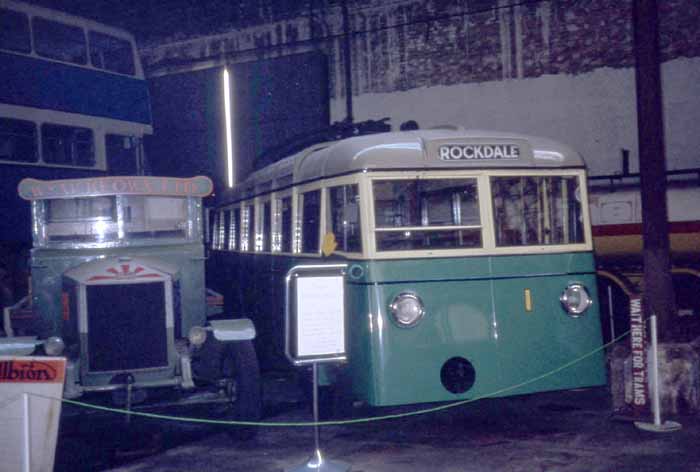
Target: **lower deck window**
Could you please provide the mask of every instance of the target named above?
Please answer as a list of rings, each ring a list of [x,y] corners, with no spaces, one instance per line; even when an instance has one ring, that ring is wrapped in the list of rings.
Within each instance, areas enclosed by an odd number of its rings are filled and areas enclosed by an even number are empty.
[[[6,118],[0,118],[0,159],[17,162],[37,162],[38,158],[36,125],[32,122]]]
[[[378,251],[465,248],[476,248],[482,246],[481,219],[479,212],[478,190],[476,179],[411,179],[377,180],[373,182],[376,245]]]
[[[86,167],[94,167],[95,163],[94,138],[92,130],[86,128],[49,124],[45,124],[41,126],[42,138],[42,144],[43,158],[46,163],[68,165]]]

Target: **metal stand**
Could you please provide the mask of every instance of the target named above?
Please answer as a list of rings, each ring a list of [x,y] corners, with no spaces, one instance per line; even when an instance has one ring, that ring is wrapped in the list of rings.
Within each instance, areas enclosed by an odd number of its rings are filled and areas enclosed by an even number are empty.
[[[351,465],[340,461],[330,461],[323,457],[320,447],[320,427],[316,424],[314,426],[314,439],[315,449],[313,454],[305,463],[291,469],[287,469],[286,472],[303,472],[307,471],[326,472],[345,472],[350,470]],[[319,423],[318,394],[318,362],[313,362],[313,415],[315,423]]]
[[[635,426],[639,429],[652,432],[670,432],[682,429],[682,424],[672,421],[661,421],[660,400],[658,376],[658,350],[657,333],[656,314],[650,317],[652,347],[651,352],[651,369],[650,369],[652,389],[652,407],[654,418],[654,423],[642,422],[634,422]]]
[[[23,472],[30,472],[32,467],[31,460],[31,452],[32,448],[31,439],[31,429],[30,406],[30,398],[28,393],[22,393],[23,409],[23,449],[22,453],[23,459]]]

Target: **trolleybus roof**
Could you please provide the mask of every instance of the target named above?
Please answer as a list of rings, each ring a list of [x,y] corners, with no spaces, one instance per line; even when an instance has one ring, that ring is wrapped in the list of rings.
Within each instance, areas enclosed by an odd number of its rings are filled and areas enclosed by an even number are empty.
[[[366,170],[378,170],[472,168],[560,168],[584,167],[584,160],[578,152],[566,145],[546,138],[511,133],[453,128],[433,129],[383,133],[354,137],[332,142],[315,145],[253,173],[233,190],[234,199],[245,198],[262,192],[316,179]]]

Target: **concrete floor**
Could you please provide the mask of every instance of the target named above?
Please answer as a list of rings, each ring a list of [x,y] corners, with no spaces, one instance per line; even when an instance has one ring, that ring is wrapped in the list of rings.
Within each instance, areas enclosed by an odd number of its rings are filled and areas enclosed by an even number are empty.
[[[327,459],[350,463],[353,472],[554,471],[700,471],[700,416],[696,414],[673,418],[684,425],[681,431],[670,433],[651,433],[638,430],[630,423],[614,421],[610,418],[609,394],[605,388],[580,391],[557,392],[504,399],[484,400],[445,411],[420,416],[354,425],[323,427],[322,432],[322,450]],[[253,441],[237,442],[224,433],[210,434],[114,468],[98,469],[116,472],[212,471],[244,471],[279,472],[304,463],[313,452],[313,430],[309,428],[283,428],[263,427]],[[306,404],[282,401],[287,390],[282,380],[278,379],[267,386],[266,421],[307,421],[311,418]],[[374,415],[411,409],[369,411]],[[357,411],[359,416],[367,411]]]

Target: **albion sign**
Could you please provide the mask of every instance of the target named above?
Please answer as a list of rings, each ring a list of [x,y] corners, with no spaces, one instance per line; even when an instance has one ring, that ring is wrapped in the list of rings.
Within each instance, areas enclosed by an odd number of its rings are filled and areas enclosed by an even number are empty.
[[[29,383],[42,383],[63,382],[63,374],[61,370],[63,366],[62,361],[54,361],[50,360],[42,361],[30,360],[32,361],[13,359],[0,361],[0,383],[10,382]]]
[[[511,144],[463,144],[461,145],[443,145],[438,148],[439,158],[444,161],[461,160],[517,160],[520,156],[520,150],[519,146]]]

